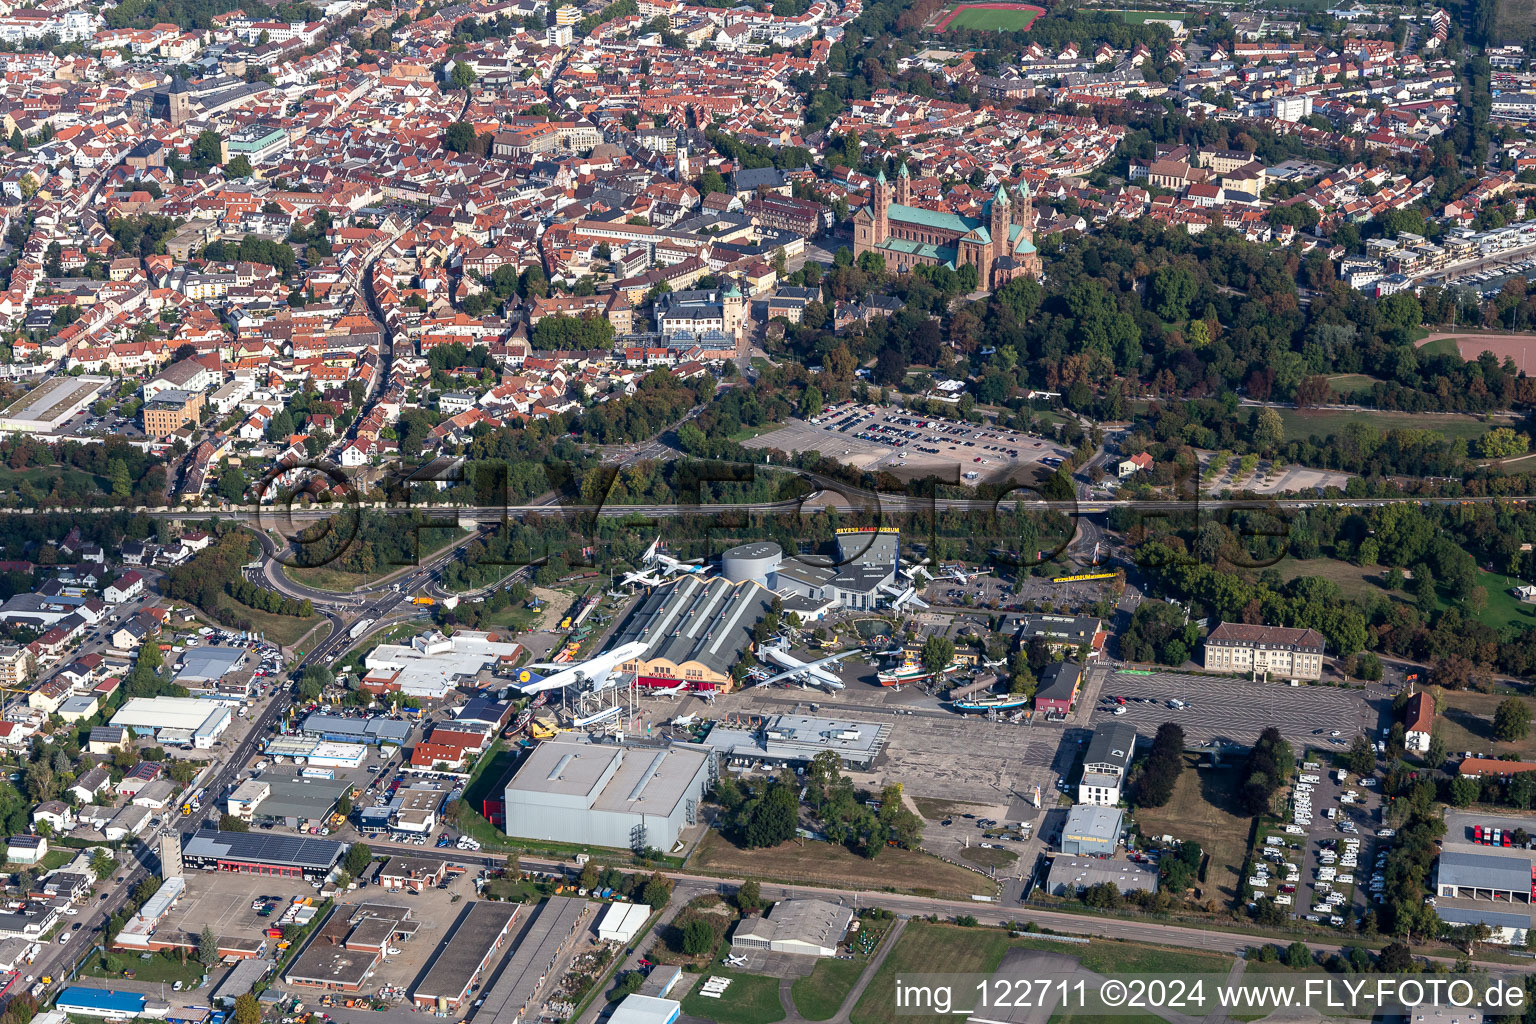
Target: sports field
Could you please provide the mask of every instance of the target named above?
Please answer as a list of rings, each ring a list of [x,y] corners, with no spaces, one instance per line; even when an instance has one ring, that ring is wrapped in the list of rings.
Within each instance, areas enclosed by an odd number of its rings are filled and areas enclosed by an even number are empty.
[[[1118,14],[1125,24],[1144,24],[1149,21],[1156,20],[1170,19],[1181,20],[1187,16],[1184,12],[1172,11],[1158,11],[1107,10],[1096,13]]]
[[[1021,31],[1029,29],[1036,19],[1046,13],[1043,8],[1028,4],[1000,2],[959,4],[941,16],[934,26],[936,31],[943,32],[952,27],[990,31]]]

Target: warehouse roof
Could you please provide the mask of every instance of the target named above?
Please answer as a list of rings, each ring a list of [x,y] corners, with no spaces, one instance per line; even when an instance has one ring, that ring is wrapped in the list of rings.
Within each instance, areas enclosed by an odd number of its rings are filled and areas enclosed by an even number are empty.
[[[853,916],[852,908],[823,899],[780,899],[761,918],[744,920],[736,932],[737,939],[749,935],[770,942],[800,941],[807,944],[829,948],[835,947],[849,927]]]
[[[184,854],[190,858],[213,858],[322,869],[333,866],[342,854],[343,844],[332,840],[261,832],[244,833],[205,829],[194,833],[184,846]]]
[[[1438,883],[1447,885],[1528,892],[1532,883],[1532,858],[1527,854],[1508,856],[1448,850],[1442,852],[1439,862]]]
[[[196,647],[188,650],[182,655],[180,668],[175,677],[178,683],[217,681],[236,669],[247,653],[243,649],[227,647]]]
[[[1062,833],[1063,838],[1079,839],[1084,838],[1112,842],[1118,839],[1124,812],[1116,808],[1095,805],[1077,804],[1070,808]]]
[[[424,975],[412,992],[413,999],[445,997],[451,1001],[456,1001],[464,996],[500,936],[507,930],[522,905],[481,901],[473,903],[458,920],[435,953]]]
[[[391,742],[402,744],[410,735],[411,723],[383,716],[365,718],[315,713],[307,716],[301,727],[304,733],[331,735],[357,738],[356,742]]]
[[[555,950],[571,933],[585,913],[587,901],[558,895],[531,909],[531,917],[516,939],[512,953],[495,979],[485,992],[481,1012],[489,1022],[516,1019],[532,1002],[546,975]]]
[[[1531,928],[1531,916],[1527,914],[1498,911],[1479,907],[1439,907],[1436,912],[1443,921],[1452,924],[1485,924],[1492,928],[1508,928],[1525,930]]]
[[[1050,861],[1049,884],[1052,891],[1062,886],[1085,888],[1105,882],[1113,882],[1122,893],[1133,891],[1155,891],[1157,887],[1157,869],[1152,866],[1121,859],[1107,859],[1059,855]]]
[[[66,1010],[76,1007],[86,1008],[98,1011],[112,1011],[127,1016],[137,1016],[144,1008],[148,997],[140,993],[71,985],[58,996],[57,1006]]]
[[[353,787],[350,781],[315,778],[282,778],[273,777],[261,779],[270,784],[270,792],[255,810],[257,817],[277,817],[315,820],[327,816],[343,794]]]
[[[219,701],[200,698],[158,696],[147,698],[137,697],[128,699],[112,718],[112,724],[141,729],[176,729],[197,730],[220,715],[227,716],[230,712],[228,706]]]
[[[507,793],[548,794],[579,799],[590,809],[668,816],[687,795],[690,784],[709,755],[702,750],[679,747],[661,748],[635,747],[556,740],[541,743],[525,761],[507,787]]]
[[[706,581],[690,575],[654,590],[630,616],[608,646],[617,647],[630,642],[647,643],[647,651],[640,660],[664,659],[675,665],[694,661],[721,675],[728,674],[752,642],[752,627],[770,613],[775,594],[751,580],[735,584],[719,577]]]

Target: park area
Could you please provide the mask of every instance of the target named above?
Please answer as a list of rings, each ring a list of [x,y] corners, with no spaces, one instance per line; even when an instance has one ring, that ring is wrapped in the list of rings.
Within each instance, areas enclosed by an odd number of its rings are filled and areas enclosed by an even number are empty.
[[[1217,899],[1229,905],[1236,899],[1253,820],[1238,812],[1235,789],[1240,774],[1236,766],[1196,768],[1200,756],[1186,755],[1184,769],[1167,804],[1156,808],[1137,808],[1136,819],[1143,835],[1156,837],[1169,834],[1179,841],[1191,840],[1199,844],[1208,857],[1204,880],[1197,883],[1200,900]]]
[[[957,5],[942,14],[934,26],[936,31],[943,32],[951,28],[972,29],[984,31],[1023,31],[1029,29],[1038,17],[1046,13],[1043,8],[1028,4],[997,2],[985,3],[966,3]]]

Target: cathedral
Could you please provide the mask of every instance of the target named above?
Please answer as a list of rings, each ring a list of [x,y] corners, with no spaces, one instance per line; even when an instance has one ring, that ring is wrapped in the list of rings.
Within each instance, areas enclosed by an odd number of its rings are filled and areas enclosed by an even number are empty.
[[[986,217],[976,218],[911,206],[910,175],[904,163],[893,187],[880,172],[870,200],[854,217],[855,258],[868,251],[881,254],[888,269],[903,273],[918,265],[939,265],[956,269],[967,264],[975,266],[981,286],[992,290],[1020,276],[1041,277],[1040,259],[1033,243],[1033,204],[1027,185],[1021,181],[1012,197],[1001,184],[992,200],[986,206]]]

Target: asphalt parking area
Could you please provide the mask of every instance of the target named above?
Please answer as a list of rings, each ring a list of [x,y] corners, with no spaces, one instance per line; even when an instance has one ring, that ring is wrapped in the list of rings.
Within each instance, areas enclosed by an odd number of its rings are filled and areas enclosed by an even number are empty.
[[[314,896],[316,891],[303,880],[225,872],[189,871],[184,875],[188,890],[160,927],[196,936],[207,926],[219,937],[255,938],[266,928],[274,926],[295,895]],[[280,902],[270,916],[263,919],[251,907],[252,901],[261,896],[273,896]]]
[[[1357,732],[1372,733],[1378,713],[1363,696],[1363,691],[1313,686],[1294,687],[1274,682],[1256,682],[1234,677],[1208,677],[1165,672],[1140,673],[1122,670],[1110,672],[1100,690],[1100,698],[1090,715],[1093,724],[1116,719],[1136,727],[1139,734],[1150,737],[1164,721],[1177,721],[1190,744],[1216,743],[1249,746],[1266,727],[1275,726],[1298,753],[1306,746],[1336,746],[1343,750]],[[1169,707],[1174,699],[1187,704],[1182,710]],[[1115,707],[1124,706],[1125,714],[1114,715]],[[1114,699],[1124,697],[1126,704],[1117,706]]]

